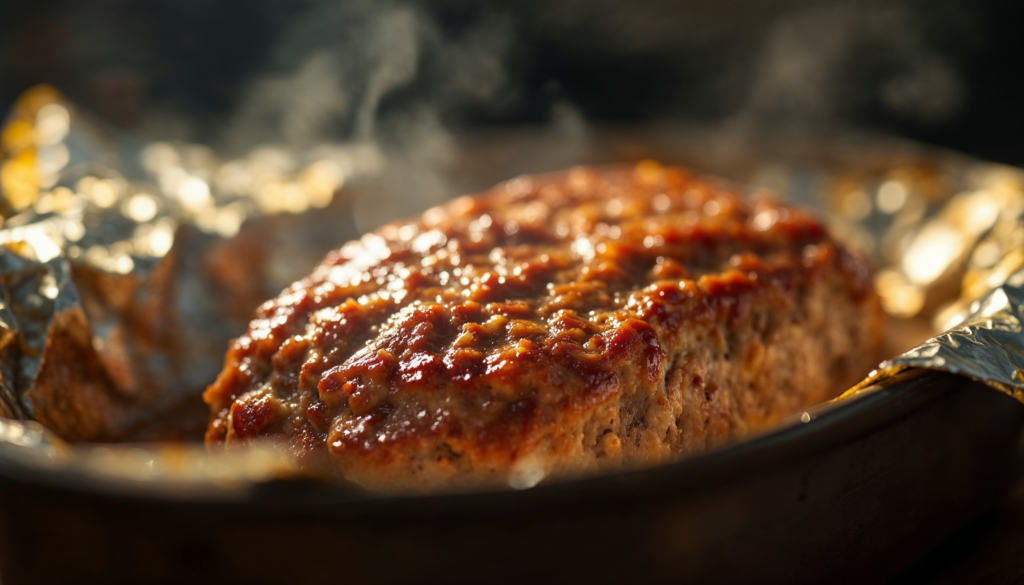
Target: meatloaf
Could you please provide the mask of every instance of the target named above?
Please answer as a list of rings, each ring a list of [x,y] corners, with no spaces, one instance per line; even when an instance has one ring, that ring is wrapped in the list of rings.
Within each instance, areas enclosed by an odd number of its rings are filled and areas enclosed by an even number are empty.
[[[301,465],[333,473],[371,488],[403,490],[488,485],[532,486],[545,477],[657,464],[764,429],[788,414],[836,395],[874,366],[883,335],[884,316],[866,263],[836,243],[811,213],[737,190],[684,169],[644,163],[632,168],[574,169],[564,173],[514,179],[480,195],[460,197],[413,220],[388,225],[331,253],[315,271],[260,308],[246,333],[231,344],[222,373],[204,394],[212,414],[206,437],[210,446],[270,440],[289,449]]]

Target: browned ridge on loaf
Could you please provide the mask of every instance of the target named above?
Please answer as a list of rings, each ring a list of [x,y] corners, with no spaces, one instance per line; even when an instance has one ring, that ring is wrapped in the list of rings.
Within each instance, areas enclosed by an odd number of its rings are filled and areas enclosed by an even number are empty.
[[[835,243],[812,214],[757,196],[749,197],[683,169],[643,163],[635,167],[572,170],[564,173],[514,179],[480,195],[460,197],[412,221],[390,224],[332,252],[314,272],[259,309],[247,332],[231,344],[222,373],[204,396],[211,409],[208,444],[272,440],[289,448],[303,465],[328,470],[375,489],[410,489],[495,484],[527,487],[548,476],[656,464],[765,428],[790,413],[838,394],[875,364],[885,320],[866,263]]]

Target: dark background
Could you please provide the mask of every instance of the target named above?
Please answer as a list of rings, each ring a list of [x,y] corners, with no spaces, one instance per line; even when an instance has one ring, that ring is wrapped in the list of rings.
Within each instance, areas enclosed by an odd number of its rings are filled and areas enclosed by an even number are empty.
[[[588,123],[649,122],[670,119],[824,127],[850,125],[901,135],[1016,164],[1024,163],[1024,1],[891,0],[879,2],[598,0],[523,0],[515,2],[441,0],[413,3],[374,1],[175,0],[62,2],[37,0],[5,3],[0,24],[0,109],[5,111],[20,92],[38,82],[51,83],[76,102],[114,124],[146,134],[219,143],[283,140],[339,139],[379,132],[404,133],[409,119],[428,120],[447,131],[525,123],[543,124],[567,112]],[[312,112],[304,118],[287,112]]]

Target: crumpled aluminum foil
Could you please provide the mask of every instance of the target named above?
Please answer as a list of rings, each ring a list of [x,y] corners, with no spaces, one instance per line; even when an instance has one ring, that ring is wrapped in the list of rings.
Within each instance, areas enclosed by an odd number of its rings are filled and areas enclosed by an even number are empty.
[[[38,421],[67,441],[113,441],[200,438],[207,414],[197,397],[218,373],[228,341],[242,332],[257,306],[311,270],[339,242],[357,235],[344,185],[377,171],[376,151],[362,145],[335,145],[297,154],[266,146],[235,160],[222,161],[208,148],[195,144],[143,143],[105,128],[81,114],[50,87],[33,88],[18,100],[0,135],[0,298],[4,304],[0,314],[0,410],[10,418]]]
[[[877,369],[839,398],[846,399],[873,387],[885,379],[912,368],[945,371],[974,379],[1024,402],[1024,210],[1024,170],[965,158],[951,162],[946,170],[958,177],[952,197],[932,197],[902,230],[894,226],[873,236],[886,255],[876,276],[876,286],[889,313],[897,317],[927,317],[935,335],[915,347],[881,363]]]
[[[1024,269],[1013,274],[1004,283],[970,303],[965,312],[955,312],[952,323],[945,331],[901,355],[885,361],[864,380],[841,397],[846,398],[872,387],[882,380],[912,368],[921,368],[944,371],[968,377],[990,386],[1024,402]]]
[[[241,487],[295,472],[279,454],[248,452],[208,454],[199,447],[177,445],[149,447],[67,443],[52,432],[72,441],[165,439],[152,417],[139,419],[140,410],[171,420],[182,398],[194,398],[216,373],[228,338],[241,332],[256,305],[308,271],[321,255],[356,234],[345,186],[381,172],[381,154],[368,145],[330,145],[302,153],[263,147],[235,160],[222,161],[208,148],[194,144],[139,143],[88,120],[51,88],[35,88],[20,99],[0,135],[0,385],[0,458],[43,469],[72,469],[96,477],[161,486],[174,481]],[[472,180],[450,182],[471,191],[521,172],[537,172],[575,164],[596,164],[653,158],[708,170],[822,212],[835,234],[871,257],[878,270],[875,284],[898,330],[914,330],[915,342],[895,342],[896,355],[843,397],[860,393],[884,378],[910,368],[929,368],[965,375],[1024,400],[1024,171],[902,141],[850,134],[836,138],[775,136],[772,141],[740,139],[717,130],[661,126],[654,133],[590,132],[565,139],[541,133],[463,140],[452,174]],[[98,418],[47,417],[47,412],[75,413],[74,400],[85,401],[80,411],[106,413]]]

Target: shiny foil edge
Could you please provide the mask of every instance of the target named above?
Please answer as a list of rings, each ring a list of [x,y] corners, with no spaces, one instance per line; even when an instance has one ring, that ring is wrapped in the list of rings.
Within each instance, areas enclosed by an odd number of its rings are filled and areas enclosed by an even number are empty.
[[[949,329],[897,357],[884,361],[862,381],[840,396],[837,400],[844,400],[862,393],[880,382],[907,370],[917,368],[947,372],[972,379],[1006,394],[1024,403],[1024,268],[1011,275],[1004,284],[998,286],[971,303],[962,318],[956,319]]]

